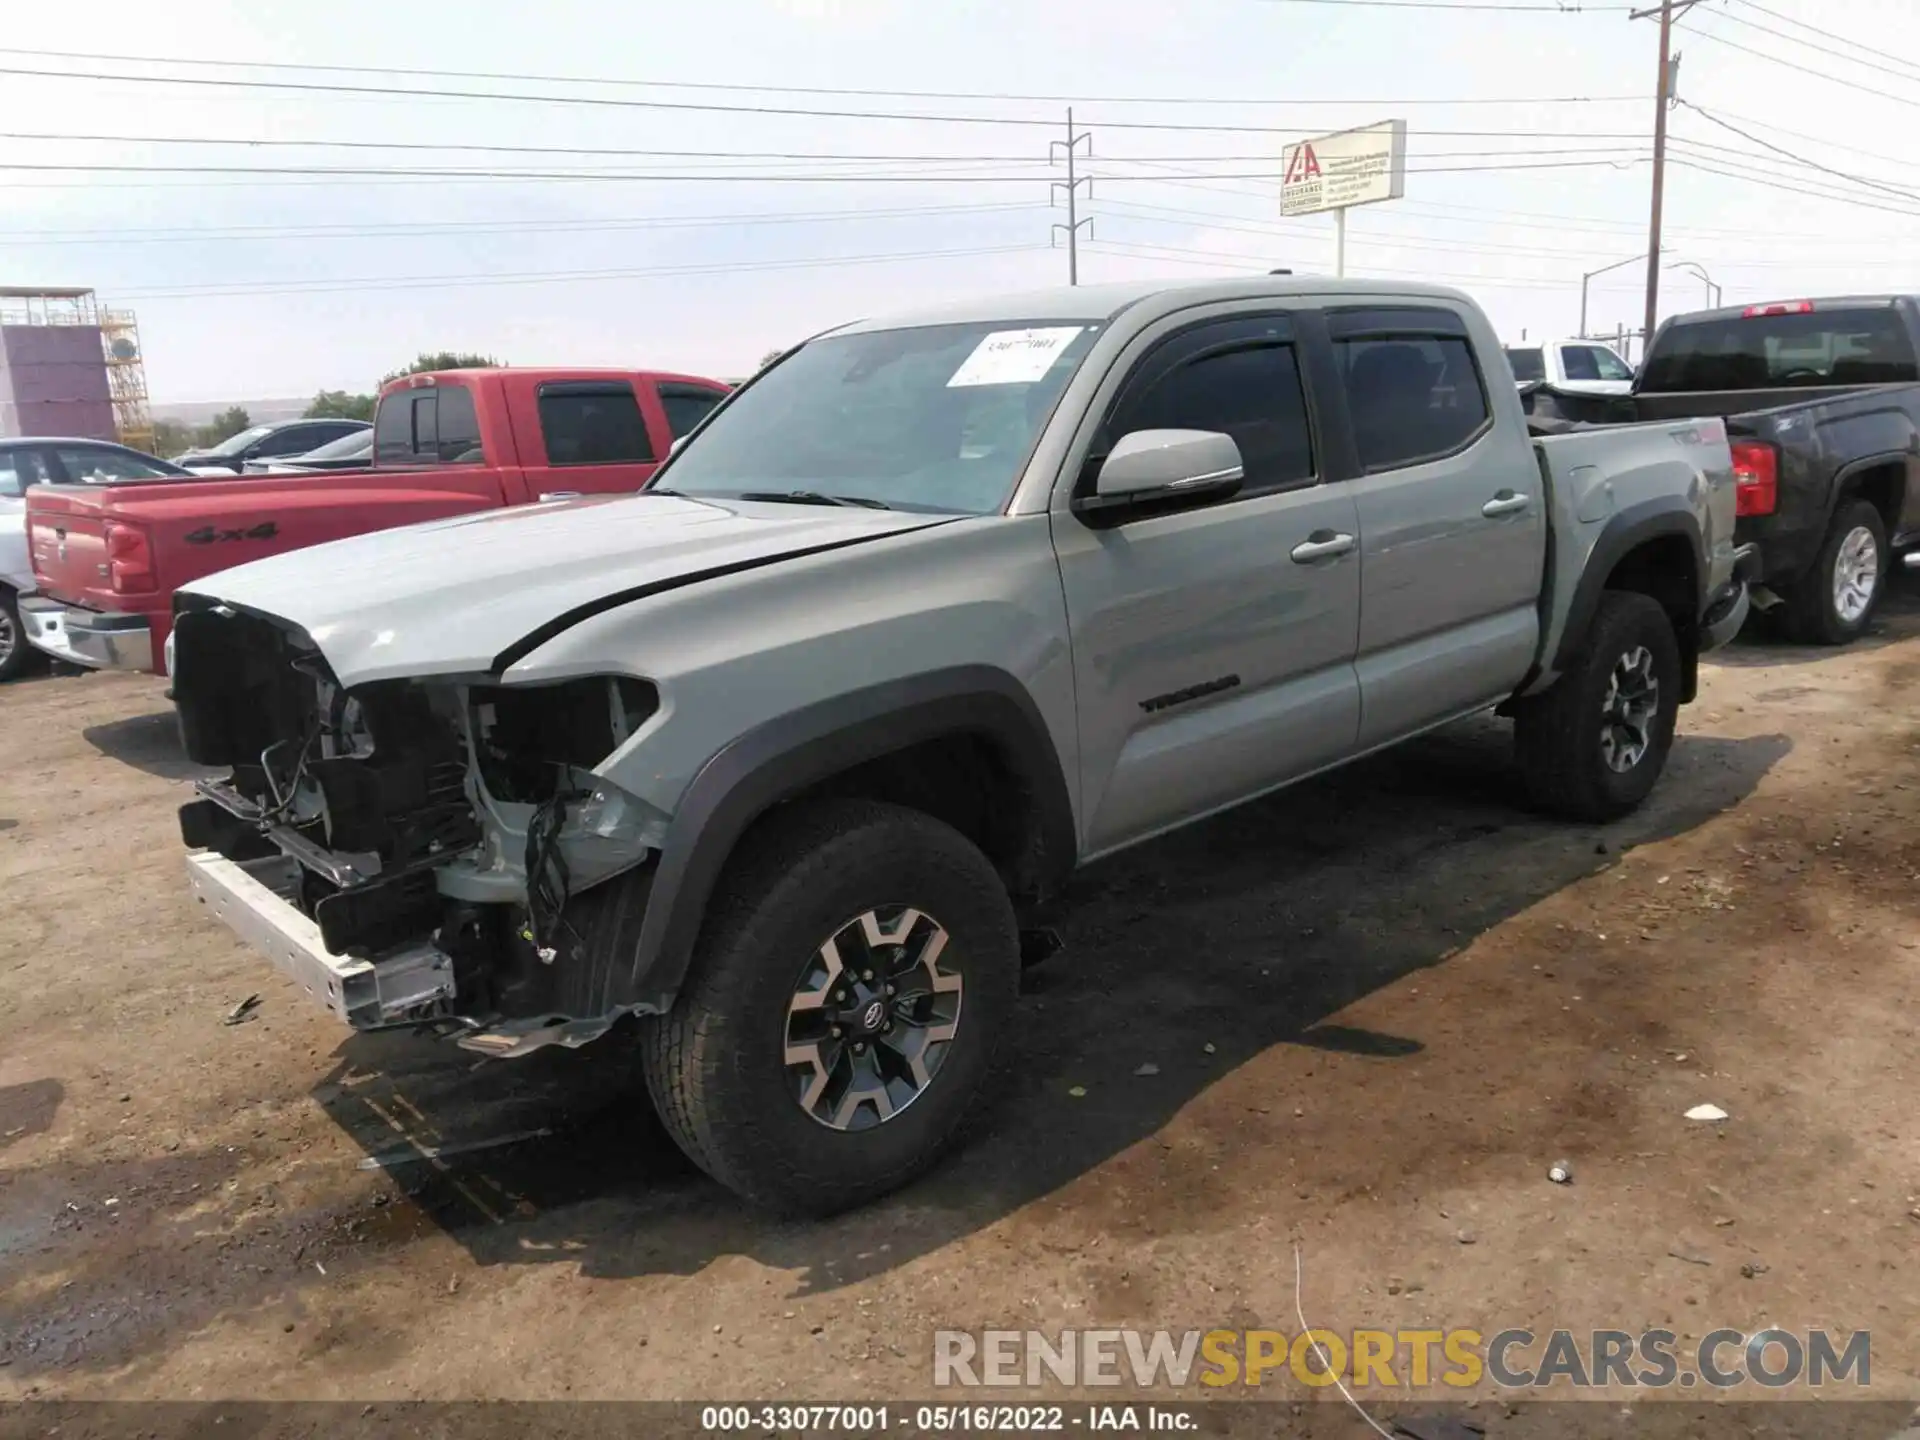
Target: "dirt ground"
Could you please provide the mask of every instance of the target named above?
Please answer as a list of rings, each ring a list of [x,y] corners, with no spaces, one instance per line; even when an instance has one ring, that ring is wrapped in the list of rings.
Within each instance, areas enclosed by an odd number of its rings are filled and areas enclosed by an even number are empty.
[[[1920,1401],[1920,712],[1920,588],[1905,586],[1870,639],[1842,653],[1740,643],[1710,661],[1664,780],[1644,813],[1607,829],[1560,827],[1520,807],[1499,722],[1472,722],[1099,866],[1077,882],[1061,926],[1069,948],[1032,974],[1010,1084],[975,1143],[893,1201],[823,1224],[769,1224],[692,1170],[655,1127],[625,1038],[502,1064],[414,1037],[350,1037],[188,899],[173,816],[191,778],[157,679],[64,675],[0,689],[0,1398],[859,1398],[929,1396],[935,1328],[1296,1327],[1295,1241],[1305,1268],[1298,1304],[1316,1326],[1627,1329],[1871,1328],[1875,1396]],[[1718,1126],[1682,1118],[1705,1101],[1731,1114]],[[252,1018],[223,1023],[255,991]]]

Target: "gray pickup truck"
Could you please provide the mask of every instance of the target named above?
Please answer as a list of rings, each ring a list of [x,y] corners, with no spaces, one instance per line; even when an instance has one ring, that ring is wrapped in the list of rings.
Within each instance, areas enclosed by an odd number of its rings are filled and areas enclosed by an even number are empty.
[[[754,1203],[825,1213],[886,1193],[931,1163],[977,1106],[1017,998],[1027,916],[1075,867],[1460,717],[1495,707],[1515,720],[1519,767],[1542,806],[1590,822],[1624,815],[1656,784],[1703,653],[1735,632],[1747,608],[1730,451],[1720,422],[1691,420],[1533,439],[1494,332],[1469,299],[1439,287],[1273,278],[1194,286],[1077,287],[843,327],[797,347],[720,405],[641,494],[568,501],[387,531],[259,561],[191,584],[178,598],[175,696],[192,758],[231,769],[181,812],[192,884],[207,906],[354,1028],[435,1028],[485,1056],[583,1044],[634,1014],[654,1104],[691,1158]]]

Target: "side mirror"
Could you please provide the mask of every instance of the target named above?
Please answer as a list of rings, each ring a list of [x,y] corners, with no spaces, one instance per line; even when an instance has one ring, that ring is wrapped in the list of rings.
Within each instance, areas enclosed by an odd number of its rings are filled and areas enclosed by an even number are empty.
[[[669,449],[669,456],[676,454],[682,449],[689,437],[684,434],[672,440]]]
[[[1076,512],[1104,512],[1160,501],[1186,500],[1197,502],[1223,498],[1237,492],[1244,480],[1243,460],[1236,441],[1225,433],[1182,429],[1140,430],[1122,436],[1100,466],[1093,495],[1078,497],[1073,506]]]

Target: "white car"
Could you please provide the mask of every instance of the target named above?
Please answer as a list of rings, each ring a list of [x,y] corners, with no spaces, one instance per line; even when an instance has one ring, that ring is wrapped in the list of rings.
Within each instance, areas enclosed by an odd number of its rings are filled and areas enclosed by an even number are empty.
[[[1624,395],[1630,393],[1635,370],[1609,346],[1589,340],[1564,339],[1537,346],[1509,346],[1504,349],[1518,385],[1545,382],[1564,392],[1595,395]]]
[[[25,531],[23,488],[7,454],[0,451],[0,681],[12,678],[31,663],[35,653],[25,638],[16,598],[32,591],[34,580]]]

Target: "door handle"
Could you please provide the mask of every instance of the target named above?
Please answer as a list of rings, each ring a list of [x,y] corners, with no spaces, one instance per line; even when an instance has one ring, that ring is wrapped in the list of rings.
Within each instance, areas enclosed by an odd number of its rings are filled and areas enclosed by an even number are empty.
[[[577,498],[581,498],[583,492],[573,491],[553,491],[540,493],[538,498],[541,503]]]
[[[1308,540],[1297,545],[1290,551],[1290,557],[1295,563],[1308,564],[1346,554],[1353,549],[1355,538],[1352,534],[1317,531]]]
[[[1481,512],[1484,516],[1491,518],[1522,512],[1528,508],[1531,502],[1529,496],[1508,491],[1502,491],[1483,505]]]

